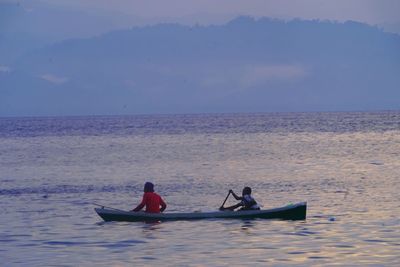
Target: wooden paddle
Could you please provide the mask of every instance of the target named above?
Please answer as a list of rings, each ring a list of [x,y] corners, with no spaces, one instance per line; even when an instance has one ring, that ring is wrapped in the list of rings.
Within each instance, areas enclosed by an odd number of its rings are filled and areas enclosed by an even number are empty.
[[[223,208],[223,207],[226,202],[228,198],[231,193],[231,191],[229,191],[225,199],[220,207],[220,209]]]

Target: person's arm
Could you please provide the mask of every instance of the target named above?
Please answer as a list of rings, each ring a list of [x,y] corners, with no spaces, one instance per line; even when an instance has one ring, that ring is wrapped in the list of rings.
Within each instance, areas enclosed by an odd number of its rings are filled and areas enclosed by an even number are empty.
[[[222,207],[220,208],[221,212],[223,210],[230,210],[232,211],[237,208],[241,206],[242,206],[242,202],[239,202],[238,204],[228,207]]]
[[[235,194],[233,190],[231,189],[228,191],[233,195],[236,200],[243,200],[243,198]]]
[[[161,204],[160,212],[162,212],[166,209],[167,205],[166,204],[160,196],[160,206]]]
[[[131,211],[136,212],[137,212],[141,210],[145,205],[146,202],[145,197],[144,195],[141,202],[136,208],[135,208]]]

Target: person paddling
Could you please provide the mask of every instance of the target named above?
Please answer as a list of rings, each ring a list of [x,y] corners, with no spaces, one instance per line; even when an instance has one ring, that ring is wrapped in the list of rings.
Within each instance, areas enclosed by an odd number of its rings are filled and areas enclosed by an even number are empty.
[[[166,204],[163,200],[158,194],[154,192],[154,187],[153,183],[149,182],[146,182],[144,186],[144,192],[143,197],[141,202],[136,208],[131,211],[136,212],[137,212],[146,207],[145,212],[154,213],[158,213],[162,212],[166,209],[167,205]]]
[[[239,207],[243,207],[239,210],[258,210],[261,208],[260,207],[255,200],[251,195],[252,191],[250,187],[244,187],[241,197],[235,194],[232,189],[228,191],[233,195],[236,200],[241,200],[241,202],[240,202],[235,205],[228,207],[220,207],[220,210],[232,210],[232,211]]]

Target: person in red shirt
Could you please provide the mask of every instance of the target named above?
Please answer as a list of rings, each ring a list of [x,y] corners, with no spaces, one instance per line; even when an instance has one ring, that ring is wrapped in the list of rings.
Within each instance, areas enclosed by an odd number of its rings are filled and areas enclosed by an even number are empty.
[[[145,212],[154,213],[158,213],[162,212],[166,209],[167,205],[166,204],[163,200],[158,194],[154,192],[154,187],[153,183],[149,182],[146,182],[144,186],[144,193],[143,198],[141,202],[136,208],[131,211],[136,212],[137,212],[146,207]]]

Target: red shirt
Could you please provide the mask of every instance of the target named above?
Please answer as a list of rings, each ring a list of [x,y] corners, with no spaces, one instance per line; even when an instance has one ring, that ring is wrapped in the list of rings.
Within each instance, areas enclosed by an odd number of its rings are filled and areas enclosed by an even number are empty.
[[[165,202],[163,200],[157,193],[151,192],[147,192],[145,193],[144,193],[142,201],[139,206],[145,205],[146,209],[145,208],[145,212],[155,213],[159,213],[160,211],[160,206],[166,206]]]

